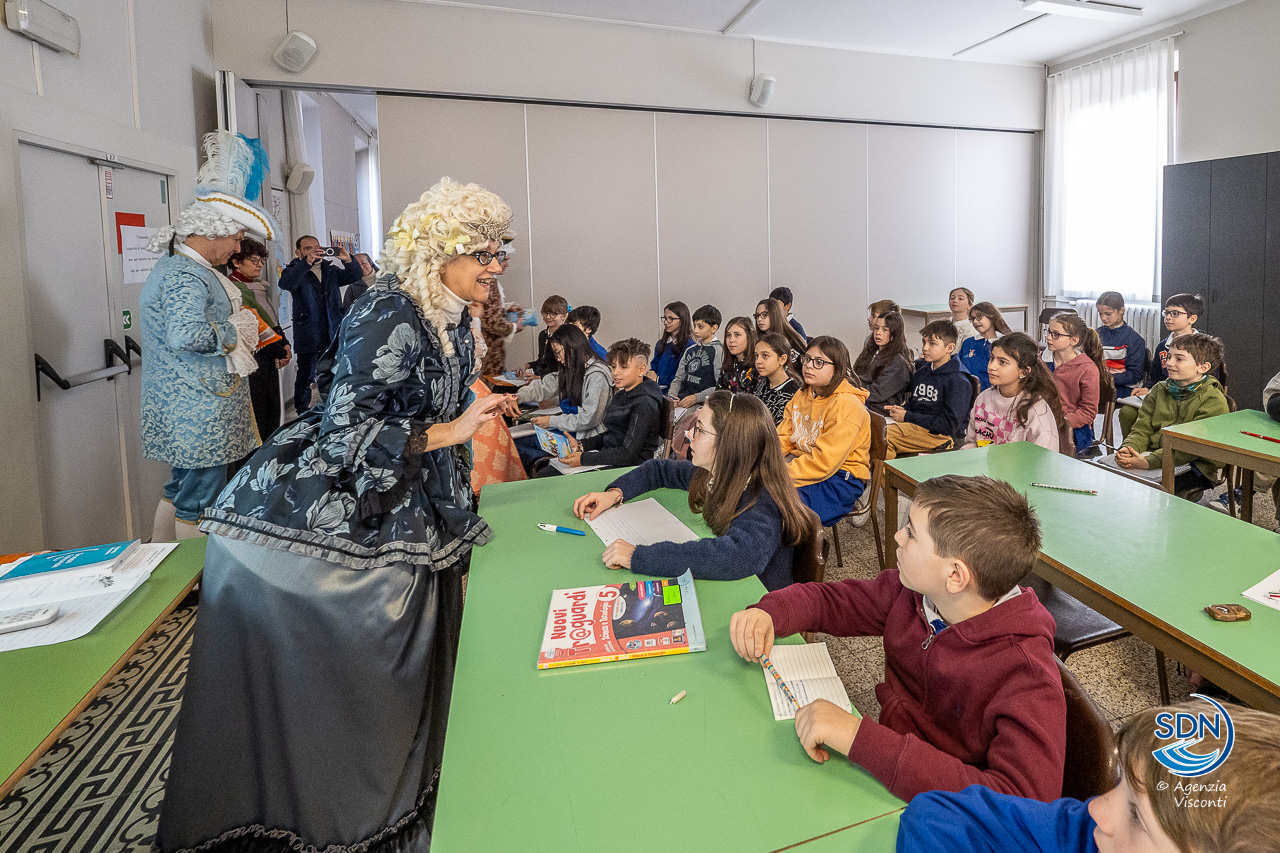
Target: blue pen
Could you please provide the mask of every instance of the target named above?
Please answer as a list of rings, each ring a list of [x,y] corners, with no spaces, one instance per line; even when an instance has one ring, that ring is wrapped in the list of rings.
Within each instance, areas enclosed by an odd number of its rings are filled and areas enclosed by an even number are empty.
[[[585,532],[571,528],[564,527],[552,524],[538,523],[539,528],[548,532],[557,532],[581,536],[585,536]]]

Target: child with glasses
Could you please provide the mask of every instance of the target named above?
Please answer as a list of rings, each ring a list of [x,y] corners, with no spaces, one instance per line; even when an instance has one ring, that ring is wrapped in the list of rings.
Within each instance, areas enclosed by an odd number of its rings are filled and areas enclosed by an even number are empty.
[[[975,335],[958,344],[957,353],[962,364],[969,373],[979,379],[981,390],[985,391],[991,386],[987,373],[992,343],[1002,335],[1010,334],[1012,330],[992,302],[982,302],[975,305],[970,312],[970,321],[975,330]]]
[[[791,346],[793,363],[798,364],[800,357],[807,349],[807,339],[799,334],[786,320],[786,313],[781,302],[771,297],[759,302],[753,315],[755,321],[757,338],[769,332],[781,333],[787,338]]]
[[[865,405],[867,393],[852,376],[848,351],[842,342],[831,336],[818,336],[811,340],[806,353],[801,359],[803,386],[787,405],[777,431],[792,479],[799,491],[801,500],[816,513],[824,526],[830,526],[852,511],[870,476],[871,421]]]
[[[1197,333],[1195,326],[1204,309],[1203,299],[1197,295],[1182,293],[1169,296],[1162,312],[1164,326],[1170,334],[1156,349],[1146,376],[1146,387],[1135,389],[1132,396],[1143,398],[1161,382],[1168,378],[1167,365],[1171,343],[1177,338]],[[1119,409],[1118,417],[1122,435],[1127,437],[1138,417],[1138,410],[1132,404]]]
[[[666,305],[661,318],[663,333],[654,346],[651,368],[646,377],[656,382],[663,393],[667,393],[675,376],[681,359],[685,351],[693,341],[692,333],[693,323],[687,305],[679,300]]]
[[[956,346],[958,334],[955,324],[948,320],[935,320],[922,329],[922,356],[911,379],[911,396],[903,406],[886,406],[886,413],[893,421],[887,428],[887,458],[892,459],[902,452],[918,453],[949,449],[962,439],[967,427],[973,389],[968,374],[962,371],[958,360],[952,358]]]
[[[1062,413],[1071,428],[1076,454],[1081,454],[1092,445],[1094,438],[1093,425],[1098,413],[1101,397],[1112,393],[1111,374],[1106,370],[1101,342],[1097,334],[1076,313],[1062,313],[1050,320],[1046,337],[1046,347],[1053,356],[1049,366],[1060,394]]]
[[[650,460],[614,481],[605,491],[586,494],[575,501],[572,509],[578,518],[590,520],[632,498],[662,487],[687,490],[691,511],[701,515],[715,537],[680,543],[668,542],[637,546],[620,539],[608,544],[602,559],[610,569],[628,569],[637,574],[669,577],[674,566],[689,567],[696,579],[734,580],[756,575],[769,591],[792,585],[793,550],[798,544],[811,543],[818,534],[818,520],[800,501],[783,461],[772,419],[762,403],[755,396],[715,390],[699,410],[696,423],[690,431],[691,461]]]

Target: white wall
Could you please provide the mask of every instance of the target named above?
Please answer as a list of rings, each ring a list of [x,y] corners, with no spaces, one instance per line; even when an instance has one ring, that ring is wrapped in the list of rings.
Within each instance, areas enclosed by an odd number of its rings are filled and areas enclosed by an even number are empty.
[[[1184,34],[1175,40],[1180,59],[1178,101],[1178,162],[1189,162],[1280,150],[1280,63],[1276,59],[1276,43],[1280,33],[1280,3],[1275,0],[1251,0],[1184,23]]]
[[[214,9],[215,56],[219,66],[247,79],[323,88],[354,87],[390,92],[415,92],[600,104],[1032,130],[1043,128],[1043,69],[865,53],[756,42],[756,68],[778,78],[775,100],[766,110],[753,107],[745,98],[753,70],[751,39],[619,25],[467,7],[359,0],[289,0],[287,26],[305,31],[316,40],[320,50],[300,74],[283,73],[270,58],[286,31],[285,0],[219,0]]]
[[[208,0],[60,0],[57,6],[79,20],[83,49],[77,58],[42,48],[33,51],[31,41],[0,28],[0,197],[14,209],[18,207],[18,136],[145,164],[176,175],[176,193],[189,197],[196,167],[196,145],[201,134],[215,127],[213,64]],[[39,258],[26,258],[21,216],[0,216],[0,253],[11,261],[0,266],[0,299],[7,316],[5,345],[0,351],[0,434],[5,436],[6,466],[0,485],[0,553],[43,546],[44,539],[40,511],[40,487],[36,466],[36,404],[31,339],[23,276],[26,264],[39,263]],[[137,50],[131,63],[129,48],[131,33]]]
[[[508,297],[537,308],[552,293],[602,309],[601,343],[629,336],[657,339],[661,306],[670,301],[716,305],[724,317],[749,314],[774,286],[787,285],[795,294],[797,316],[811,334],[834,334],[856,347],[865,335],[865,305],[886,296],[906,305],[942,303],[951,288],[963,284],[993,302],[1031,303],[1036,281],[1038,135],[1026,133],[873,125],[396,96],[378,97],[384,221],[391,223],[405,205],[442,176],[480,183],[503,197],[515,211],[518,253],[503,282]],[[529,359],[536,339],[528,334],[509,345],[509,367]]]

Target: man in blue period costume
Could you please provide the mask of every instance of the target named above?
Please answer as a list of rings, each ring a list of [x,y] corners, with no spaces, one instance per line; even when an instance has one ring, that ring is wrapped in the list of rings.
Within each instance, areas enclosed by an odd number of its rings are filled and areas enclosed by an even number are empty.
[[[246,233],[274,241],[277,232],[268,216],[245,198],[256,196],[265,172],[265,154],[255,140],[223,131],[208,134],[204,146],[208,159],[197,175],[196,197],[172,225],[159,229],[147,248],[165,255],[150,272],[142,290],[140,304],[143,363],[141,406],[141,436],[144,456],[170,464],[172,473],[156,512],[152,541],[197,537],[199,518],[227,483],[227,464],[242,458],[259,445],[246,378],[256,368],[257,322],[251,311],[244,309],[239,289],[213,267],[227,262]]]
[[[404,210],[389,234],[382,257],[383,275],[350,309],[318,367],[319,405],[277,430],[223,491],[201,525],[209,534],[201,603],[157,839],[160,851],[307,851],[378,853],[428,850],[462,607],[462,579],[472,547],[492,538],[487,524],[472,511],[468,441],[481,425],[514,408],[514,398],[496,394],[468,403],[468,389],[475,376],[474,341],[465,312],[470,302],[483,302],[500,269],[496,253],[512,222],[510,208],[492,192],[445,179]]]

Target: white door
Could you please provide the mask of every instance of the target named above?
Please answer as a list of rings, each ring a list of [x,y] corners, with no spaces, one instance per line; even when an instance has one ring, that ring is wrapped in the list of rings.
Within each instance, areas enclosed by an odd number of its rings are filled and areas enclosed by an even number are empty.
[[[62,389],[46,375],[38,376],[40,398],[37,404],[42,506],[46,547],[62,549],[122,540],[130,533],[115,377],[94,378],[97,372],[108,373],[103,342],[114,335],[105,269],[103,194],[98,167],[84,157],[24,144],[19,145],[22,213],[26,244],[25,286],[34,356],[73,387]]]
[[[104,201],[106,212],[103,241],[106,246],[106,277],[112,338],[129,353],[133,366],[131,373],[114,379],[124,462],[125,486],[132,538],[146,538],[150,535],[154,512],[170,472],[167,463],[142,458],[140,429],[141,365],[147,354],[139,356],[140,328],[139,304],[142,283],[135,274],[125,279],[120,230],[121,225],[156,229],[170,223],[169,184],[167,177],[152,172],[99,163],[100,185],[105,188],[110,177],[111,194]]]

